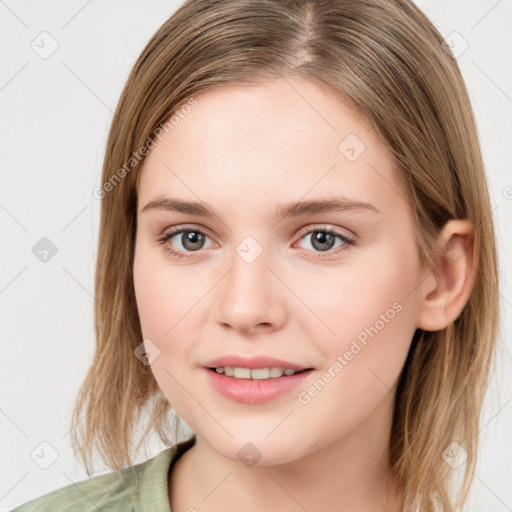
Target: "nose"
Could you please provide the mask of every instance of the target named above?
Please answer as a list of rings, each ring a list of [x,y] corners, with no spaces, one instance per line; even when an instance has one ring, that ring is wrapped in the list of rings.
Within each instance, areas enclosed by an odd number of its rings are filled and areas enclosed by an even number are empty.
[[[285,291],[282,285],[269,268],[267,259],[264,252],[254,261],[250,263],[235,254],[232,260],[232,267],[217,288],[216,307],[215,313],[218,321],[224,328],[231,328],[244,333],[251,334],[261,332],[272,332],[282,328],[286,320]]]

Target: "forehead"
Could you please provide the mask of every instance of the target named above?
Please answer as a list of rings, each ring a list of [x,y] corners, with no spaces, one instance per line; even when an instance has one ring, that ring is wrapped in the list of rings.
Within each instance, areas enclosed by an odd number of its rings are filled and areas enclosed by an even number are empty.
[[[206,199],[217,206],[236,198],[249,204],[274,198],[274,203],[298,199],[307,194],[314,196],[339,193],[363,201],[396,200],[400,188],[392,156],[368,126],[365,120],[330,88],[296,77],[286,77],[255,85],[231,85],[205,91],[193,97],[197,103],[194,107],[183,111],[169,133],[163,133],[162,138],[148,154],[143,165],[139,190],[140,204],[157,195],[169,194],[191,200]]]

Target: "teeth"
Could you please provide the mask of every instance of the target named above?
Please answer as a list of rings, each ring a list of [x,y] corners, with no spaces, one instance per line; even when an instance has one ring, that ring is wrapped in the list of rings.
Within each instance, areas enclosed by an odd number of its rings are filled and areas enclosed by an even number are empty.
[[[251,375],[252,379],[269,379],[270,377],[270,369],[268,368],[263,368],[261,369],[252,369],[251,371]]]
[[[297,371],[293,369],[278,367],[252,369],[239,367],[216,367],[215,370],[217,373],[224,374],[227,376],[242,379],[246,379],[265,380],[271,378],[277,378],[283,376],[283,375],[288,376],[294,375]]]
[[[284,369],[282,368],[271,368],[270,371],[270,377],[272,378],[281,377],[283,373]]]
[[[234,377],[237,378],[250,379],[251,377],[251,369],[245,368],[241,368],[237,367],[235,368],[234,369]]]

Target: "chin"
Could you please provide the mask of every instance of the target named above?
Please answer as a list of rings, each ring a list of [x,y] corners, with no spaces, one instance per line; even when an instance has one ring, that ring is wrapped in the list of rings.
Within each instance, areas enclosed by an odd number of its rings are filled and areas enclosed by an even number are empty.
[[[233,438],[213,439],[204,438],[207,443],[218,453],[227,459],[242,463],[248,467],[259,466],[274,466],[289,463],[299,459],[306,454],[303,450],[304,446],[300,443],[305,434],[302,434],[296,438],[285,433],[280,436],[276,432],[267,437],[259,432],[248,430],[238,436],[233,433]]]

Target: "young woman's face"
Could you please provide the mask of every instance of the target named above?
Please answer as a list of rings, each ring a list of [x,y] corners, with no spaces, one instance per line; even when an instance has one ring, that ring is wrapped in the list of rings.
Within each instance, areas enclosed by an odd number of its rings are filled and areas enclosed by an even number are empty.
[[[416,327],[416,317],[420,302],[419,285],[424,275],[416,247],[413,215],[390,154],[353,110],[328,90],[295,76],[252,87],[234,86],[203,92],[181,113],[145,159],[138,194],[138,220],[134,267],[134,283],[142,330],[154,375],[165,397],[191,429],[219,453],[234,461],[250,454],[262,464],[286,463],[348,439],[388,438],[394,390]],[[282,368],[295,369],[296,375],[282,374]]]

